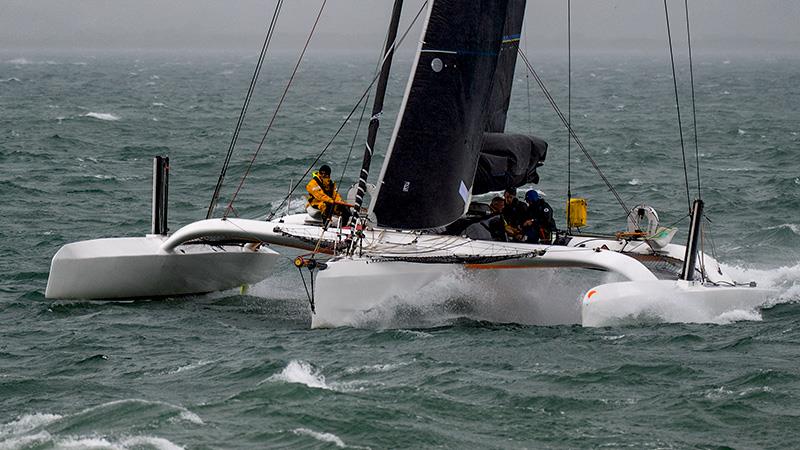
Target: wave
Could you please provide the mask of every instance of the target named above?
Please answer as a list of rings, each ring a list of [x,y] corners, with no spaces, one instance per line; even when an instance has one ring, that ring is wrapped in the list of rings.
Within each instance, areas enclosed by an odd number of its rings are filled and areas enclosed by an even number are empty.
[[[796,235],[800,236],[800,225],[796,224],[786,223],[787,224],[782,224],[770,227],[767,227],[766,230],[783,230],[787,229],[789,230]]]
[[[317,432],[309,429],[303,428],[298,428],[291,431],[297,435],[304,435],[309,436],[319,441],[333,444],[340,448],[344,448],[346,446],[342,439],[335,435],[331,433]]]
[[[731,276],[733,279],[741,281],[755,281],[758,285],[777,289],[781,292],[780,297],[787,300],[800,300],[800,263],[793,266],[784,266],[776,268],[764,269],[757,269],[732,265],[727,265],[723,263],[721,266],[724,272]]]
[[[402,362],[404,363],[384,364],[379,364],[353,367],[349,367],[345,369],[345,373],[349,374],[370,373],[377,373],[393,371],[401,367],[406,366],[410,364],[410,362]]]
[[[4,79],[0,79],[0,83],[8,83],[13,82],[20,83],[22,82],[19,78],[13,77],[9,77],[11,78]]]
[[[35,413],[21,416],[11,422],[0,425],[0,449],[13,449],[46,446],[50,444],[56,448],[71,449],[97,448],[126,450],[144,447],[150,447],[162,450],[175,450],[184,448],[163,438],[148,436],[125,436],[118,438],[91,436],[72,436],[62,437],[56,436],[45,430],[39,429],[65,419],[65,417],[57,414]],[[77,415],[96,409],[90,408]]]
[[[105,121],[116,121],[120,120],[120,117],[113,114],[107,113],[90,112],[85,114],[84,113],[84,117],[89,117]]]
[[[0,438],[10,435],[17,435],[29,432],[37,428],[50,424],[63,418],[63,416],[57,414],[35,413],[20,416],[16,419],[6,424],[0,425]]]
[[[283,382],[287,383],[300,384],[313,388],[339,392],[351,392],[363,390],[365,383],[361,381],[341,382],[328,382],[323,374],[317,369],[307,362],[299,360],[292,360],[288,364],[280,373],[275,374],[257,384],[261,385],[267,382]]]
[[[33,436],[28,436],[18,439],[7,447],[0,445],[0,448],[23,448],[31,446],[33,444],[42,444],[52,443],[55,448],[71,450],[72,449],[91,449],[130,450],[144,447],[147,448],[154,448],[158,450],[183,450],[184,447],[177,445],[166,439],[152,436],[128,436],[117,439],[105,437],[87,436],[83,437],[53,438],[49,433],[43,432]],[[0,442],[1,445],[6,443]]]
[[[191,363],[166,372],[166,374],[171,375],[176,374],[181,372],[195,369],[212,363],[212,361],[202,360],[192,363]]]
[[[155,401],[140,399],[123,399],[109,402],[103,404],[88,408],[78,413],[77,415],[81,415],[93,413],[99,410],[110,408],[115,408],[129,404],[151,406],[158,406],[165,407],[169,409],[173,409],[178,411],[178,417],[183,420],[200,425],[204,424],[203,420],[198,415],[184,407],[161,401]]]
[[[292,360],[281,372],[270,377],[266,381],[281,381],[291,383],[303,384],[309,387],[330,390],[336,390],[327,384],[324,376],[310,364],[306,362],[298,360]]]

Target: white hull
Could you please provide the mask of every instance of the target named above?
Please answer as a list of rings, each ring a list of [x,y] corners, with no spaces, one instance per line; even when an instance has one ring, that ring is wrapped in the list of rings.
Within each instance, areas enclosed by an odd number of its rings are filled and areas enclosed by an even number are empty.
[[[751,311],[763,305],[776,295],[775,290],[744,286],[721,286],[707,285],[697,282],[659,280],[655,281],[623,282],[605,284],[593,288],[587,292],[582,301],[582,325],[593,327],[618,325],[628,320],[652,319],[665,322],[716,322],[725,319],[725,315]]]
[[[763,305],[777,293],[773,290],[743,286],[731,287],[707,285],[679,280],[641,279],[629,282],[619,273],[590,270],[577,266],[570,267],[491,265],[480,268],[474,265],[436,264],[373,261],[359,258],[333,261],[317,276],[316,312],[312,317],[312,328],[347,326],[362,327],[388,327],[437,325],[436,319],[463,316],[500,323],[517,323],[535,325],[579,324],[592,327],[618,324],[630,318],[637,320],[646,316],[662,322],[715,322],[724,319],[723,314],[739,311],[751,311]]]
[[[213,246],[202,244],[183,245],[165,252],[164,243],[167,237],[157,236],[146,237],[98,239],[67,244],[59,250],[53,258],[45,296],[58,299],[106,299],[148,297],[206,293],[229,289],[261,281],[272,273],[273,267],[279,255],[270,249],[263,248],[255,251],[240,245]]]
[[[536,325],[556,325],[581,323],[580,301],[584,292],[596,284],[620,278],[605,272],[577,268],[571,269],[523,266],[491,265],[481,269],[474,265],[410,263],[406,262],[372,262],[362,259],[332,262],[317,276],[316,301],[316,313],[312,315],[312,328],[326,328],[344,326],[376,328],[386,327],[439,325],[438,321],[452,317],[463,316],[500,323],[518,323]]]

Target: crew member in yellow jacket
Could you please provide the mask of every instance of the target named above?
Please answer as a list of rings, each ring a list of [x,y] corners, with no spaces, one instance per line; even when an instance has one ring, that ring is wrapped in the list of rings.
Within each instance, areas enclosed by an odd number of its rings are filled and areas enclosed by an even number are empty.
[[[350,217],[350,210],[344,202],[336,189],[335,183],[331,178],[331,168],[327,165],[322,165],[318,171],[312,174],[312,178],[305,187],[309,194],[307,206],[307,212],[312,217],[326,221],[330,220],[332,214],[342,217],[340,222],[342,226],[346,225]]]

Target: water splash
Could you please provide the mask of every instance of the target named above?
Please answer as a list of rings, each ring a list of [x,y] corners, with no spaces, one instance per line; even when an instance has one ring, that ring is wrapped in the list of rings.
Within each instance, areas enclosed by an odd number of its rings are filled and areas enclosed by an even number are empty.
[[[800,301],[800,263],[793,266],[784,266],[776,268],[764,269],[758,269],[731,265],[721,264],[723,271],[734,279],[741,282],[754,281],[760,286],[777,289],[779,293],[778,297],[770,305],[782,303],[795,302]]]
[[[310,364],[306,362],[298,360],[292,360],[281,372],[270,377],[266,381],[278,381],[301,384],[314,388],[329,390],[336,390],[327,384],[324,376]]]
[[[37,428],[42,427],[57,421],[63,418],[63,416],[57,414],[37,413],[20,416],[16,419],[6,424],[0,425],[0,438],[11,435],[17,435],[29,432]]]

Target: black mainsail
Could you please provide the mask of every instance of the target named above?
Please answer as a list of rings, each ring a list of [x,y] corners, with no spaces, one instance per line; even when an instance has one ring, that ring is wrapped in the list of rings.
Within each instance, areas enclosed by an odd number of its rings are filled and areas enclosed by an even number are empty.
[[[526,0],[508,0],[505,25],[502,43],[494,79],[489,106],[489,116],[486,131],[498,133],[504,132],[514,77],[517,57],[526,7]]]
[[[502,190],[511,187],[518,187],[530,183],[538,183],[539,179],[536,168],[542,165],[545,158],[548,144],[538,137],[516,134],[504,134],[514,77],[526,5],[526,0],[508,0],[505,27],[488,109],[489,113],[481,152],[472,188],[473,195]]]
[[[378,182],[378,191],[370,208],[378,226],[402,229],[426,229],[446,225],[458,219],[466,210],[488,119],[490,100],[506,25],[509,0],[433,0],[429,10],[420,46],[389,149]]]

